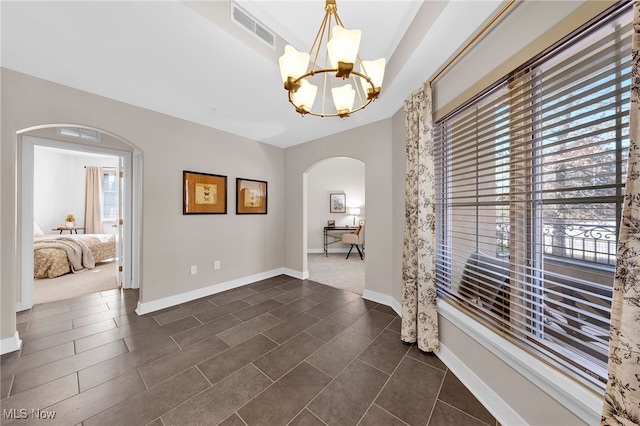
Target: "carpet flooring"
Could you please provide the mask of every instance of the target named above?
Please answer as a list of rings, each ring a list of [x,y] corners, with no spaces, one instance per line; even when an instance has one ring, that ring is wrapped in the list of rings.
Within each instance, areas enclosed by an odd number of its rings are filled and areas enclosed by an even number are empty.
[[[116,262],[97,263],[96,268],[77,273],[70,273],[56,278],[38,279],[34,279],[34,304],[39,304],[72,298],[79,296],[108,290],[118,288],[118,283],[116,277]]]
[[[357,252],[352,252],[348,259],[346,259],[346,253],[329,253],[328,255],[312,253],[308,254],[308,263],[309,279],[313,281],[362,295],[365,285],[365,264],[366,260],[361,260]]]

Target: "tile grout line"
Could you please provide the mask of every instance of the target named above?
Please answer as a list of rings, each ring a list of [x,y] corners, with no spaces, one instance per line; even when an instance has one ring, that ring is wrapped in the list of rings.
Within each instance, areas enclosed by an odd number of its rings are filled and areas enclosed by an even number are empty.
[[[369,409],[373,406],[375,406],[381,410],[388,414],[399,421],[406,425],[410,425],[408,423],[398,417],[381,406],[375,403],[375,401],[370,405]]]
[[[235,371],[237,372],[250,365],[253,367],[272,383],[266,386],[263,390],[259,392],[250,399],[238,407],[223,420],[223,422],[228,418],[235,413],[243,422],[246,426],[247,423],[242,417],[238,411],[248,404],[268,389],[277,382],[272,379],[264,372],[258,367],[254,363],[255,360]],[[236,372],[232,373],[233,374]],[[231,375],[227,376],[228,377]]]
[[[363,360],[358,360],[385,374],[388,374],[388,378],[373,398],[367,409],[360,418],[357,423],[358,424],[360,423],[366,414],[387,385],[407,355],[412,345],[405,351],[405,352],[402,358],[397,364],[394,369],[390,374],[385,372]],[[360,352],[354,359],[359,359],[359,357],[383,332],[387,328],[385,327],[371,342],[367,347]]]
[[[434,411],[436,406],[439,399],[439,396],[443,386],[446,379],[447,374],[449,371],[448,367],[444,374],[437,392],[435,400],[433,405],[431,408],[426,425],[427,426],[429,426],[429,424],[433,416]]]
[[[437,401],[439,401],[444,404],[459,412],[464,414],[472,418],[485,425],[490,426],[490,424],[486,423],[486,422],[459,408],[437,397]]]
[[[370,340],[368,345],[364,348],[344,367],[333,377],[332,377],[327,374],[331,379],[329,383],[318,392],[314,397],[296,416],[300,414],[304,409],[306,409],[317,417],[316,413],[313,412],[309,406],[315,401],[318,397],[335,379],[351,365],[357,360],[364,363],[364,361],[358,359],[359,356],[379,337],[386,328],[385,326],[377,335]],[[369,405],[369,406],[365,412],[366,413],[371,405],[375,400],[391,378],[390,374],[385,383],[380,389]],[[362,416],[358,421],[358,423],[362,420]],[[321,372],[323,370],[317,369]],[[387,374],[386,371],[382,373]],[[316,368],[318,368],[310,364],[309,364]],[[393,370],[397,369],[398,366]],[[380,371],[382,370],[375,368]],[[365,363],[369,365],[371,364]],[[370,366],[374,368],[376,367]]]
[[[359,359],[360,356],[379,338],[388,330],[395,333],[393,337],[397,334],[391,327],[394,323],[395,318],[376,333],[370,340],[367,333],[356,333],[355,334],[367,339],[363,349],[359,350],[355,356],[336,374],[332,376],[330,375],[322,369],[312,364],[308,361],[312,356],[322,350],[339,335],[346,332],[355,333],[349,329],[351,326],[362,318],[374,311],[384,314],[393,315],[380,309],[375,309],[383,305],[377,304],[370,309],[365,310],[363,313],[357,313],[356,320],[352,322],[345,328],[341,328],[339,332],[331,337],[327,342],[309,333],[309,329],[328,318],[337,313],[343,312],[348,315],[356,314],[351,312],[344,311],[344,305],[322,318],[320,318],[314,315],[309,314],[303,311],[295,315],[299,315],[304,313],[310,317],[317,319],[317,321],[283,341],[282,343],[278,343],[264,334],[267,331],[291,319],[291,318],[284,319],[277,317],[281,322],[252,336],[251,338],[260,335],[264,337],[267,341],[272,342],[275,346],[267,352],[259,356],[259,357],[237,369],[216,383],[216,384],[250,365],[259,371],[261,375],[269,379],[270,383],[261,391],[250,399],[240,406],[231,408],[234,409],[221,421],[224,421],[235,415],[245,426],[247,423],[240,415],[238,411],[264,393],[285,376],[298,367],[304,362],[316,369],[327,377],[330,381],[325,386],[316,393],[310,397],[310,399],[293,418],[289,420],[287,424],[292,424],[297,417],[304,413],[305,417],[310,415],[325,426],[327,423],[319,417],[312,411],[309,408],[312,403],[317,400],[319,396],[348,368],[354,364],[356,360],[384,374],[388,374],[387,378],[371,401],[366,407],[357,422],[359,425],[368,414],[371,413],[374,405],[377,411],[378,409],[380,414],[383,412],[406,425],[406,422],[379,405],[375,402],[388,384],[389,384],[390,380],[397,371],[400,365],[408,358],[413,361],[417,361],[423,364],[442,372],[445,374],[437,390],[435,402],[432,407],[427,421],[431,423],[435,408],[438,401],[442,402],[448,406],[477,420],[485,424],[485,423],[468,413],[450,404],[439,399],[440,394],[443,388],[446,375],[449,371],[448,369],[442,370],[435,366],[430,364],[425,360],[411,356],[411,352],[413,344],[407,345],[408,347],[393,369],[393,371],[389,374],[378,368],[366,361]],[[298,362],[286,372],[284,374],[280,374],[276,380],[272,379],[261,369],[255,364],[256,361],[269,354],[301,335],[304,332],[308,337],[313,338],[314,344],[320,344],[320,346],[311,353],[305,356],[305,358]],[[198,365],[236,346],[230,346],[230,347],[221,352],[215,354],[203,361],[202,360],[197,364],[192,365],[167,379],[163,379],[162,382],[156,383],[157,385],[179,374],[183,373],[192,367],[195,367],[198,372],[204,377],[208,386],[200,392],[181,403],[177,406],[168,411],[164,412],[154,419],[151,423],[157,422],[164,425],[167,423],[161,418],[186,403],[187,403],[208,390],[215,386],[202,371]],[[133,371],[139,376],[144,387],[143,392],[152,388],[148,387],[148,383],[144,379],[141,373],[141,369],[152,363],[170,356],[175,353],[172,353],[145,363],[135,367]],[[304,295],[285,303],[273,298],[267,299],[265,300],[275,300],[282,304],[274,309],[277,309],[309,296],[324,291],[333,294],[333,292],[323,288],[319,290],[315,290],[311,293]],[[72,340],[73,344],[73,351],[74,355],[77,355],[77,344],[80,339],[97,335],[106,331],[102,331],[84,336],[80,338]],[[325,298],[318,302],[312,299],[315,303],[314,307],[334,297],[342,297],[348,304],[353,301],[358,299],[349,300],[341,296],[332,295]],[[235,314],[241,310],[237,310],[227,315],[241,322],[237,325],[245,324],[256,318],[256,316],[246,321],[240,320]],[[293,291],[304,287],[298,286],[290,288],[289,290],[280,289],[284,291],[275,297],[285,297],[289,291]],[[79,374],[81,370],[73,373],[76,374],[76,380],[77,392],[74,396],[84,393],[80,391]],[[269,288],[267,288],[263,291],[268,291],[273,288],[279,288],[278,286],[282,286],[296,281],[303,282],[304,280],[293,280],[282,282],[276,286]],[[123,304],[116,309],[120,309],[128,315],[131,309],[127,301],[127,305]],[[175,333],[168,336],[173,344],[175,344],[179,351],[185,350],[175,341]],[[14,374],[8,387],[10,393],[16,379],[16,375]],[[199,320],[193,313],[191,316],[196,319],[197,324],[194,327],[206,324]],[[132,352],[124,338],[120,339],[125,343],[126,353]],[[158,328],[162,326],[158,321],[156,317],[153,317],[153,324],[157,324]],[[222,305],[218,305],[208,300],[204,300],[211,304],[211,308],[215,308]],[[121,327],[117,322],[115,318],[108,318],[115,322],[116,329]],[[27,330],[29,330],[31,326],[31,318],[25,322],[27,322]],[[219,338],[219,334],[227,330],[227,329],[210,336],[211,337],[215,336]],[[365,324],[364,328],[360,327],[358,328],[366,331],[369,325],[370,324]],[[72,323],[72,330],[79,329],[82,327],[73,327],[73,319],[71,319]],[[241,298],[228,302],[242,301],[248,303]],[[92,316],[93,314],[86,315],[83,315],[77,318],[82,318]],[[272,310],[264,313],[262,315],[268,314],[272,315]],[[114,310],[107,304],[107,310]],[[332,287],[324,284],[319,284],[325,287]],[[202,353],[203,356],[207,356],[209,353]],[[107,361],[113,358],[109,358],[101,362]],[[331,334],[335,334],[333,328]],[[37,354],[40,350],[32,353]],[[91,417],[94,417],[99,414],[92,415]],[[94,388],[93,387],[86,390],[87,391]],[[107,332],[114,329],[108,329]],[[205,340],[207,339],[202,339],[198,342]],[[69,331],[70,330],[65,330],[61,332]],[[248,305],[245,309],[249,309]],[[370,331],[374,331],[376,327]],[[311,345],[308,349],[312,349]],[[97,312],[95,315],[100,315]],[[19,352],[19,357],[22,355]],[[291,359],[295,360],[297,357]],[[258,295],[260,292],[256,292]],[[68,344],[67,342],[62,344]],[[48,362],[42,365],[48,364]],[[21,352],[24,347],[23,345]],[[308,411],[308,413],[303,412]],[[312,307],[307,308],[311,309]],[[41,336],[45,337],[46,335]]]

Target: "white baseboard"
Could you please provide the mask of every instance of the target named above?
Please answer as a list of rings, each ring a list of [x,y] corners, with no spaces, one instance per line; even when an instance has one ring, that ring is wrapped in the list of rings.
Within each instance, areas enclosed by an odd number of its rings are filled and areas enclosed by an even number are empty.
[[[138,315],[143,315],[173,306],[215,294],[276,276],[284,274],[291,275],[285,272],[285,268],[278,268],[272,270],[213,285],[148,302],[139,302],[135,311]]]
[[[19,336],[18,330],[16,331],[13,337],[6,338],[0,340],[0,354],[4,355],[4,354],[16,351],[20,349],[22,342]]]
[[[402,311],[401,303],[391,296],[373,291],[365,289],[362,296],[365,299],[380,303],[390,307],[401,317]]]
[[[475,321],[447,302],[438,300],[438,313],[467,335],[493,354],[497,358],[509,366],[526,380],[533,384],[581,419],[587,424],[599,424],[603,397],[588,389],[561,372],[522,349]],[[512,414],[504,407],[497,405],[492,413],[502,424],[523,424],[512,420]],[[470,371],[467,379],[469,389],[477,396],[484,392],[485,385],[475,385],[475,381],[481,383],[474,372]],[[491,411],[490,406],[491,400],[486,407]],[[458,377],[466,385],[462,377]],[[474,386],[479,388],[474,392]],[[452,369],[457,376],[456,371]]]
[[[462,362],[444,345],[440,342],[437,355],[443,362],[479,401],[498,421],[501,425],[525,425],[528,423],[523,419],[507,404],[469,368]]]
[[[283,270],[283,274],[302,280],[308,279],[309,277],[309,273],[308,271],[302,272],[298,271],[288,268],[282,268]]]
[[[349,249],[347,248],[330,248],[332,249],[327,249],[328,253],[348,253]],[[316,254],[320,254],[324,253],[324,250],[320,248],[321,249],[307,249],[307,253]]]
[[[33,306],[33,304],[30,305],[32,306],[29,306],[25,304],[21,301],[17,301],[16,304],[16,313],[19,312],[21,312],[32,308]]]

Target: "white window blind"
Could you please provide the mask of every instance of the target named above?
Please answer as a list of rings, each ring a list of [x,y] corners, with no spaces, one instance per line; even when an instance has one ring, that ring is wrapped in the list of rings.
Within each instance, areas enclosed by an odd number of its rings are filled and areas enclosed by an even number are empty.
[[[605,387],[611,297],[616,256],[617,240],[628,153],[628,121],[631,55],[631,4],[619,5],[518,69],[460,108],[437,122],[435,127],[438,218],[437,229],[437,278],[439,295],[449,299],[494,330],[593,387],[601,389]]]

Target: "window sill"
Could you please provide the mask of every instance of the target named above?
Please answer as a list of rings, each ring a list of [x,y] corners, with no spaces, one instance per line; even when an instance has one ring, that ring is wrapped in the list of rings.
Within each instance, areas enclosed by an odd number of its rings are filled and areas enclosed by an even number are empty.
[[[475,321],[451,304],[439,298],[438,303],[438,313],[444,318],[481,345],[500,360],[508,365],[526,379],[551,397],[588,424],[596,424],[600,423],[603,396],[584,386],[505,339],[486,327]]]

